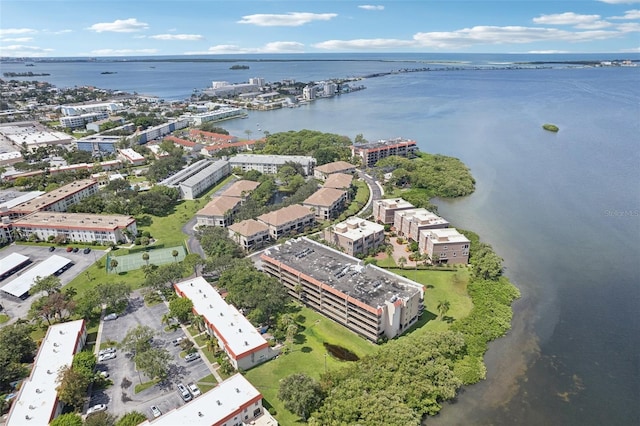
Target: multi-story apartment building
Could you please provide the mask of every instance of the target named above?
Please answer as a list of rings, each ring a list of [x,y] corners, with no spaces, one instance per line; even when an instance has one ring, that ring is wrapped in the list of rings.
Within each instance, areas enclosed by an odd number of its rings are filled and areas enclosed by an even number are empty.
[[[315,167],[314,173],[314,177],[320,180],[326,180],[328,176],[337,173],[354,174],[356,170],[356,166],[350,163],[343,161],[335,161],[337,162],[327,163],[323,165]]]
[[[435,214],[423,208],[416,208],[418,209],[399,210],[395,212],[393,225],[396,232],[399,236],[403,236],[414,241],[418,241],[420,231],[426,229],[436,229],[449,227],[449,222]]]
[[[428,255],[432,262],[436,263],[459,264],[468,264],[469,255],[470,241],[465,236],[461,234],[454,228],[445,228],[443,229],[427,229],[420,232],[418,241],[420,251]]]
[[[305,228],[315,226],[315,215],[309,208],[298,204],[295,204],[272,212],[261,215],[257,219],[269,227],[269,234],[272,239],[276,240],[283,237],[302,232]]]
[[[336,217],[344,210],[347,199],[347,191],[339,189],[322,187],[302,202],[302,205],[311,209],[314,213],[316,218],[322,220],[328,220]]]
[[[361,254],[365,254],[370,250],[372,250],[385,243],[384,226],[379,224],[356,217],[351,217],[343,222],[330,226],[324,230],[323,235],[325,240],[340,247],[347,254],[351,256],[356,256]]]
[[[175,283],[174,288],[179,297],[185,297],[192,301],[194,314],[200,315],[204,318],[208,333],[217,339],[220,346],[225,352],[234,368],[246,370],[271,359],[279,354],[279,350],[271,348],[266,340],[250,322],[233,306],[226,303],[214,288],[202,276]]]
[[[115,136],[101,135],[90,135],[77,140],[75,143],[78,150],[96,152],[102,152],[111,153],[117,151],[117,144],[122,140],[122,136]]]
[[[92,179],[85,179],[76,181],[17,205],[11,208],[10,215],[12,219],[38,211],[64,212],[72,205],[77,203],[84,198],[97,194],[99,189],[98,183]]]
[[[278,422],[274,419],[262,404],[262,395],[243,375],[238,373],[225,380],[209,391],[188,403],[166,413],[157,419],[144,421],[138,426],[165,426],[186,425],[243,426],[248,425],[277,426]]]
[[[7,426],[22,425],[47,425],[62,412],[64,405],[59,399],[56,388],[58,387],[57,377],[59,369],[71,365],[74,355],[81,351],[86,341],[86,328],[84,320],[77,320],[53,325],[49,327],[36,356],[30,376],[22,382],[19,392],[13,403],[6,422]]]
[[[220,194],[221,196],[241,198],[243,202],[261,183],[253,181],[247,180],[240,180],[233,183],[233,184]]]
[[[46,241],[50,237],[65,236],[68,241],[91,243],[95,241],[103,245],[110,243],[117,243],[121,241],[131,241],[137,234],[136,220],[133,216],[119,215],[106,215],[98,214],[39,211],[19,218],[10,225],[26,239],[34,233],[40,240]]]
[[[206,205],[196,213],[197,225],[200,226],[211,226],[226,227],[231,224],[233,217],[241,203],[241,199],[236,197],[216,196]]]
[[[135,166],[142,165],[146,162],[145,157],[137,152],[130,148],[120,149],[119,148],[118,152],[121,159]]]
[[[292,297],[298,298],[308,306],[339,323],[358,334],[374,342],[384,337],[393,338],[405,332],[416,322],[423,311],[424,287],[420,284],[386,271],[373,265],[365,265],[357,259],[306,238],[298,238],[265,251],[260,258],[263,271],[279,279]]]
[[[139,144],[144,144],[150,141],[158,139],[175,131],[185,128],[189,126],[189,119],[181,119],[173,121],[168,122],[157,126],[151,127],[145,130],[136,133],[133,137],[137,138]]]
[[[188,118],[191,124],[195,126],[199,126],[206,122],[213,121],[218,121],[243,116],[247,114],[243,109],[239,108],[231,107],[223,107],[213,111],[209,111],[196,114],[186,115],[185,118]]]
[[[248,252],[262,247],[270,240],[269,233],[269,229],[268,225],[253,219],[248,219],[228,226],[229,233],[229,237],[242,247],[244,251]]]
[[[85,127],[85,124],[98,121],[108,119],[109,116],[107,112],[92,112],[79,115],[60,117],[60,126],[67,128],[74,128]]]
[[[362,164],[367,167],[373,167],[381,159],[392,156],[412,157],[417,149],[417,145],[415,141],[401,138],[394,138],[396,139],[384,140],[364,144],[354,145],[351,148],[352,156],[360,156],[362,159]]]
[[[159,183],[161,185],[179,188],[184,199],[194,199],[216,183],[230,174],[231,168],[228,161],[224,160],[220,160],[213,162],[210,160],[200,160]]]
[[[277,173],[280,167],[289,162],[297,163],[301,165],[306,176],[312,175],[315,167],[316,161],[313,157],[307,156],[266,155],[250,154],[239,154],[229,159],[232,168],[239,167],[244,172],[251,170],[256,170],[264,174],[273,174]]]
[[[325,188],[332,188],[339,189],[345,191],[347,196],[347,200],[351,199],[355,191],[352,185],[353,183],[353,175],[341,173],[336,173],[328,176],[323,185],[321,185]]]
[[[107,102],[105,103],[93,103],[70,105],[64,105],[60,107],[61,113],[65,116],[75,116],[87,113],[94,113],[99,112],[114,113],[125,108],[122,104],[111,102]]]
[[[394,224],[395,213],[398,211],[411,209],[415,208],[412,204],[400,198],[395,199],[391,199],[373,200],[373,216],[375,221],[385,224]]]

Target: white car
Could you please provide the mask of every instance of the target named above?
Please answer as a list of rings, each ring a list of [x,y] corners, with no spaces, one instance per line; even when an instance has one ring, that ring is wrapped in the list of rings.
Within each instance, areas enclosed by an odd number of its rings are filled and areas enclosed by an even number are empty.
[[[115,313],[110,313],[104,317],[104,321],[108,321],[117,319],[118,317],[119,316]]]
[[[184,337],[180,337],[173,340],[172,343],[175,346],[179,346],[181,342],[186,338]]]
[[[192,352],[194,353],[187,354],[184,359],[185,359],[186,362],[190,362],[200,358],[200,354],[197,352]]]
[[[98,356],[102,356],[106,354],[116,353],[116,348],[112,347],[108,347],[110,348],[103,349],[99,351]]]
[[[98,404],[93,406],[87,410],[87,415],[88,415],[99,412],[104,411],[107,409],[107,405],[105,404]]]
[[[151,411],[154,418],[157,418],[161,416],[162,414],[162,413],[157,406],[151,406]]]
[[[104,354],[98,357],[98,362],[101,362],[109,360],[116,358],[116,354],[114,353],[106,353],[108,354]]]
[[[195,383],[188,383],[187,386],[190,392],[193,396],[193,397],[197,397],[201,395],[201,391],[200,390]]]

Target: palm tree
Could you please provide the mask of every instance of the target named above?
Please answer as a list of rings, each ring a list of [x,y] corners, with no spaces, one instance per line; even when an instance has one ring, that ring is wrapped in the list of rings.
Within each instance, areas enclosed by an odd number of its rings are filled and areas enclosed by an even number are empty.
[[[442,320],[448,311],[449,311],[450,307],[450,302],[447,300],[440,300],[438,303],[437,308],[440,317]]]
[[[149,264],[149,254],[145,252],[144,254],[143,252],[142,258],[146,263],[147,267]]]
[[[173,250],[172,253],[173,259],[174,257],[174,262],[178,263],[177,262],[177,258],[179,254],[180,253],[176,250]]]
[[[110,267],[112,271],[116,269],[118,265],[118,261],[115,259],[111,259],[110,263]]]
[[[406,266],[407,260],[405,257],[400,257],[397,261],[400,266],[400,267],[404,269],[405,264]]]
[[[206,343],[206,349],[215,355],[217,352],[219,347],[217,343],[216,339],[210,336]]]
[[[192,319],[192,325],[196,327],[200,332],[204,331],[204,327],[205,323],[204,319],[202,315],[195,315]]]

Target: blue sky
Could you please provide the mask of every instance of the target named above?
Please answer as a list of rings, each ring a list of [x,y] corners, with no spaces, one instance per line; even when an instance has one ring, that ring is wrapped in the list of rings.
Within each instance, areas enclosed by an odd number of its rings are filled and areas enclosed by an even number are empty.
[[[0,56],[41,57],[211,54],[378,52],[555,53],[640,53],[640,0],[502,0],[496,1],[474,0],[393,0],[377,2],[344,0],[338,1],[280,1],[210,0],[188,1],[152,0],[0,0]]]

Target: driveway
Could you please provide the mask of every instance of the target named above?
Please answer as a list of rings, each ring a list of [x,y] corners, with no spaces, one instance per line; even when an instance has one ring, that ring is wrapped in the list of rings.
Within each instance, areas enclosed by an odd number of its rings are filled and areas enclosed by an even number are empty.
[[[363,207],[362,211],[366,211],[370,207],[371,207],[374,200],[378,200],[382,198],[384,194],[383,190],[379,183],[370,175],[361,170],[357,170],[358,176],[366,182],[369,188],[370,192],[370,196],[367,204]]]
[[[118,350],[116,358],[98,364],[99,370],[108,372],[113,383],[109,388],[93,391],[89,406],[100,403],[107,403],[109,413],[118,416],[134,410],[139,411],[152,418],[150,408],[154,404],[164,413],[184,404],[176,389],[178,383],[196,382],[211,373],[207,365],[200,359],[188,363],[179,357],[181,348],[172,344],[173,339],[186,336],[180,328],[174,331],[165,332],[161,317],[168,312],[168,307],[162,302],[150,307],[145,305],[141,294],[137,291],[132,294],[129,306],[125,313],[115,320],[104,322],[100,342],[121,342],[129,330],[140,325],[146,325],[157,331],[152,343],[156,347],[166,348],[172,356],[169,366],[169,377],[163,382],[136,394],[134,390],[136,384],[144,383],[150,380],[144,374],[137,371],[130,355]]]

